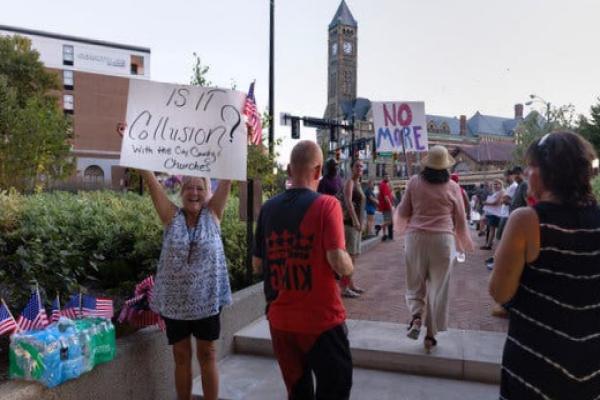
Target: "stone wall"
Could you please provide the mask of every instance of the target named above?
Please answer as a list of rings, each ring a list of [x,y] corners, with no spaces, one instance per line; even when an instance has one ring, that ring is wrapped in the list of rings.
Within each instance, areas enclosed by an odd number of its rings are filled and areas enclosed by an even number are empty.
[[[117,340],[117,357],[111,362],[97,367],[92,371],[75,380],[67,382],[53,389],[48,389],[37,383],[25,382],[7,382],[0,385],[0,400],[143,400],[168,400],[176,398],[174,389],[173,364],[171,349],[167,342],[165,333],[153,327],[141,330],[130,336]],[[223,310],[221,318],[221,339],[218,346],[219,359],[233,352],[233,335],[242,328],[263,315],[265,307],[262,282],[234,293],[234,305]],[[198,365],[194,363],[194,375],[198,375]]]

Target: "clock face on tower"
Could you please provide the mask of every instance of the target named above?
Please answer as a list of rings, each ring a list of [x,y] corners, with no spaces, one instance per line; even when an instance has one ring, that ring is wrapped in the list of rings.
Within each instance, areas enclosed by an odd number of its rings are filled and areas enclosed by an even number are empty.
[[[344,53],[348,55],[352,53],[352,43],[350,42],[344,42],[343,45],[343,49]]]
[[[335,56],[337,55],[338,45],[337,43],[333,43],[332,46],[332,55]]]

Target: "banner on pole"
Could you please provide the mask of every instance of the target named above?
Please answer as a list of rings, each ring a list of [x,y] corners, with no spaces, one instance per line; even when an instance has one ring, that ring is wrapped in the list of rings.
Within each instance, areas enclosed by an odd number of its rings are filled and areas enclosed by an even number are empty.
[[[376,153],[393,152],[424,152],[428,150],[428,135],[426,123],[424,102],[373,102],[372,107],[375,137],[376,139]]]
[[[143,80],[131,79],[129,85],[129,89],[126,120],[127,126],[123,135],[120,164],[122,166],[165,172],[174,175],[189,175],[223,179],[246,180],[247,142],[247,129],[242,116],[246,95],[238,91],[216,88],[172,84]]]

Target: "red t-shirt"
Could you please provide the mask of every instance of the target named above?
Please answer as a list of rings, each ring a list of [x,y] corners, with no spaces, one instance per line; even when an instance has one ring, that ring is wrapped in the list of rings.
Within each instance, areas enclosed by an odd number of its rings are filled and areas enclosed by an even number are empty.
[[[392,193],[388,183],[382,180],[379,185],[379,193],[378,197],[379,203],[379,210],[383,212],[386,211],[391,211],[391,207],[386,200],[386,197],[389,198],[393,205]]]
[[[322,195],[307,189],[290,189],[270,200],[262,207],[257,226],[254,255],[262,259],[265,289],[268,305],[267,315],[271,325],[277,330],[311,334],[319,334],[336,326],[345,321],[346,316],[335,274],[326,258],[326,251],[345,248],[344,229],[342,219],[342,211],[338,200],[332,196]]]

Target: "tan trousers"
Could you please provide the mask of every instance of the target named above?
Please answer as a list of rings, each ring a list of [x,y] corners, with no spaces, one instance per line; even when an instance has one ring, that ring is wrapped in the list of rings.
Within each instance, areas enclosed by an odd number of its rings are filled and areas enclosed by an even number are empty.
[[[424,315],[424,323],[431,335],[436,335],[438,331],[443,331],[447,329],[448,315],[448,291],[450,275],[454,262],[453,251],[455,244],[454,235],[443,233],[413,232],[406,235],[405,243],[406,281],[407,290],[405,295],[408,308],[411,315]]]

